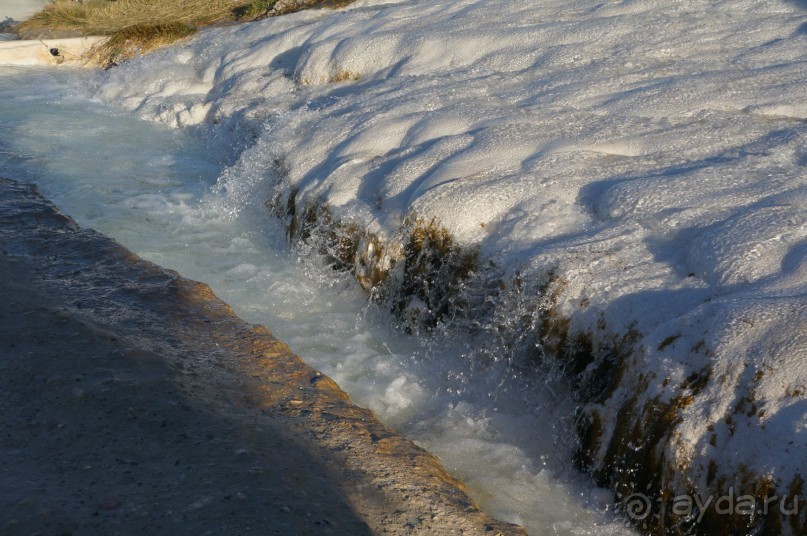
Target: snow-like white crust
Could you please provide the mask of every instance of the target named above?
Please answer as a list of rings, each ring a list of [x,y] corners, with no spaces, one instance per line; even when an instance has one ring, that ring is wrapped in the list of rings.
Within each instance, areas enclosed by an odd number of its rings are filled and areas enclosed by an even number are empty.
[[[346,10],[305,12],[235,27],[206,30],[186,44],[112,70],[102,84],[98,97],[138,112],[142,117],[179,126],[196,125],[212,138],[231,140],[250,132],[249,148],[232,158],[245,196],[283,169],[283,183],[298,190],[301,199],[322,201],[336,217],[390,239],[410,212],[443,224],[461,244],[476,245],[508,270],[541,274],[551,267],[565,281],[554,312],[571,320],[571,331],[591,334],[595,351],[609,337],[635,329],[639,335],[618,386],[598,408],[604,431],[594,464],[605,454],[622,403],[636,395],[638,407],[675,400],[679,417],[664,446],[665,465],[679,472],[667,483],[674,491],[708,487],[707,470],[714,459],[728,485],[736,475],[768,476],[784,489],[805,470],[803,450],[807,445],[807,65],[807,12],[803,3],[773,0],[685,1],[445,0],[438,2],[358,2]],[[707,381],[695,389],[687,379],[700,374]]]

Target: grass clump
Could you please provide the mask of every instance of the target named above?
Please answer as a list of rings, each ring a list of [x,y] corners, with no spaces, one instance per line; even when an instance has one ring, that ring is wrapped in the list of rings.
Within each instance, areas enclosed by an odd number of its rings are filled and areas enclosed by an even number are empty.
[[[110,36],[109,42],[98,51],[97,62],[108,65],[120,60],[173,42],[190,35],[200,27],[220,23],[255,19],[268,10],[275,0],[85,0],[80,3],[73,0],[54,0],[35,15],[17,26],[17,32],[24,38],[53,31],[66,31],[84,35]]]
[[[167,23],[169,24],[145,25],[136,25],[125,28],[111,35],[109,40],[100,46],[96,51],[98,63],[104,66],[110,66],[123,59],[129,58],[139,53],[143,54],[191,35],[196,31],[195,27],[181,23]]]
[[[238,20],[243,18],[256,17],[273,4],[275,0],[89,0],[79,3],[74,0],[55,0],[29,19],[20,24],[20,31],[44,29],[76,30],[88,35],[111,35],[131,27],[138,27],[181,24],[193,27],[199,27],[221,22]]]

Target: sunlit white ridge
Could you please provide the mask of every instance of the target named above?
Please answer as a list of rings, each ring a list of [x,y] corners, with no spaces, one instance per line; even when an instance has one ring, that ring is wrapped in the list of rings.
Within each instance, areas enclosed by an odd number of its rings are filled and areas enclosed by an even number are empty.
[[[712,381],[682,411],[685,418],[665,454],[705,482],[706,467],[716,459],[724,472],[772,470],[785,483],[801,469],[787,442],[804,447],[807,334],[807,200],[804,108],[807,101],[807,12],[802,2],[759,0],[612,1],[453,0],[380,3],[362,0],[343,10],[304,12],[251,24],[204,30],[188,41],[100,74],[89,89],[59,90],[84,111],[100,107],[75,96],[86,95],[160,125],[150,126],[94,110],[93,128],[105,136],[98,162],[83,156],[92,133],[68,140],[42,132],[42,125],[75,120],[50,111],[20,112],[16,134],[3,140],[18,154],[48,154],[46,161],[23,162],[67,211],[160,263],[207,282],[246,319],[267,323],[302,356],[331,376],[356,400],[442,457],[494,516],[525,524],[537,533],[600,534],[625,530],[609,518],[612,494],[595,488],[571,468],[574,404],[566,392],[539,377],[521,378],[497,362],[480,373],[483,353],[494,346],[457,332],[407,338],[379,305],[369,304],[356,282],[316,265],[316,255],[285,253],[284,231],[264,205],[278,192],[299,191],[299,202],[326,203],[333,215],[392,241],[408,214],[416,214],[445,226],[460,244],[477,246],[506,279],[518,271],[529,290],[551,271],[564,281],[553,312],[570,320],[570,330],[591,333],[594,349],[632,330],[640,334],[627,374],[613,396],[599,405],[607,438],[620,406],[647,372],[657,378],[641,399],[665,398],[695,372],[710,368]],[[737,413],[730,428],[725,418],[743,395],[766,401],[764,416]],[[536,303],[515,301],[499,309],[506,325],[535,312]],[[117,184],[105,188],[61,186],[65,176],[82,184]],[[168,167],[148,171],[171,146]],[[205,154],[224,169],[206,167]],[[708,447],[711,434],[722,448]]]
[[[335,216],[370,230],[384,240],[393,239],[409,213],[443,224],[460,243],[476,245],[508,275],[516,270],[537,280],[550,270],[564,280],[553,313],[570,318],[572,332],[590,333],[594,350],[629,332],[639,333],[626,374],[608,399],[585,410],[598,413],[604,432],[598,457],[604,456],[620,406],[638,390],[642,404],[684,396],[686,378],[707,377],[705,386],[681,411],[683,422],[664,449],[670,467],[689,467],[667,484],[683,492],[692,480],[705,484],[712,461],[727,478],[742,472],[770,475],[772,458],[777,481],[785,488],[802,470],[784,445],[769,457],[768,443],[806,445],[796,426],[769,425],[786,417],[791,425],[807,419],[803,406],[807,382],[807,340],[794,334],[807,332],[807,282],[801,277],[807,237],[805,131],[807,17],[804,2],[780,0],[684,1],[576,1],[448,0],[381,4],[363,0],[340,12],[309,12],[260,23],[205,32],[179,50],[167,51],[110,73],[97,96],[136,111],[143,118],[220,133],[232,129],[265,149],[265,182],[299,191],[298,202],[324,202]],[[745,396],[767,407],[762,417],[740,410]],[[183,112],[209,105],[208,115],[186,122]]]

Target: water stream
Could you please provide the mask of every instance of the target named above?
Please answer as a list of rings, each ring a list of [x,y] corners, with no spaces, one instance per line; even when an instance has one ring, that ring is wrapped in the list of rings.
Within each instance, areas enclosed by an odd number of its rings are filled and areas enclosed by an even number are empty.
[[[269,165],[267,148],[249,147],[228,167],[214,158],[200,135],[142,121],[106,106],[91,98],[98,74],[84,71],[0,68],[0,175],[39,185],[44,194],[82,225],[104,232],[145,258],[206,283],[245,320],[265,324],[312,365],[334,378],[356,403],[370,408],[386,423],[441,457],[448,469],[467,483],[471,493],[492,516],[524,525],[534,534],[628,534],[613,513],[608,493],[598,489],[570,466],[574,437],[571,420],[573,403],[546,379],[520,377],[495,363],[480,371],[474,354],[477,343],[461,332],[408,336],[383,309],[373,304],[350,276],[327,269],[315,255],[288,249],[281,226],[263,205],[270,186],[250,177],[250,168]]]

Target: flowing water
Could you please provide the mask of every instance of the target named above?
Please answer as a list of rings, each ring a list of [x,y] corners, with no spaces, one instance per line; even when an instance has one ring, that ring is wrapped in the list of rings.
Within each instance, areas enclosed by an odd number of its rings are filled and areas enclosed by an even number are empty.
[[[0,68],[0,175],[39,185],[44,194],[82,225],[104,232],[145,258],[206,283],[245,320],[267,325],[311,365],[333,377],[356,403],[371,408],[384,422],[438,455],[492,516],[525,525],[533,534],[629,534],[611,510],[609,493],[596,488],[570,466],[575,433],[570,419],[574,406],[558,385],[539,377],[522,377],[495,359],[481,367],[477,349],[485,344],[460,332],[408,336],[382,308],[371,303],[350,276],[327,269],[314,254],[288,249],[282,228],[263,205],[273,185],[251,170],[268,168],[272,149],[256,146],[221,159],[226,150],[212,151],[200,135],[145,122],[91,99],[99,74],[85,71]]]

